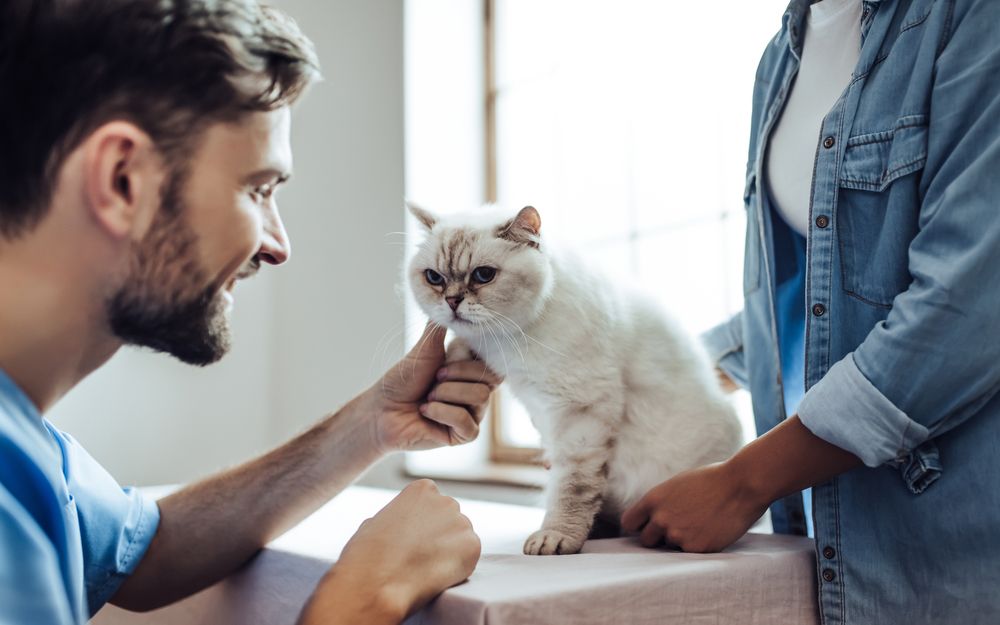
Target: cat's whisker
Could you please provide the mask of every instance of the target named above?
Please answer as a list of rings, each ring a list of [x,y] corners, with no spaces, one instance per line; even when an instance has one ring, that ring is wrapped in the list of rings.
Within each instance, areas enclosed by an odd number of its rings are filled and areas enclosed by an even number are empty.
[[[396,323],[380,337],[373,351],[369,372],[370,374],[375,372],[377,363],[379,359],[380,355],[384,356],[388,349],[388,345],[402,332],[405,330],[405,322]]]
[[[485,326],[490,333],[493,337],[496,344],[498,352],[499,352],[504,363],[504,367],[505,371],[502,373],[505,377],[509,375],[510,369],[503,347],[500,343],[499,339],[493,330],[491,326],[488,324]]]
[[[371,373],[375,373],[386,370],[393,363],[389,358],[389,348],[392,342],[402,334],[408,333],[416,327],[424,324],[419,320],[415,320],[407,323],[401,322],[395,325],[384,333],[376,345],[372,358]],[[393,361],[398,360],[399,356],[393,359]]]
[[[480,353],[484,352],[486,347],[486,338],[483,324],[478,324],[480,332],[480,337],[479,346],[476,351]]]
[[[509,342],[523,362],[525,362],[525,356],[520,346],[513,336],[509,333],[500,318],[492,311],[485,309],[490,319],[496,321],[500,330],[503,334],[504,338]]]
[[[544,348],[549,350],[565,358],[570,358],[567,355],[555,349],[524,332],[524,330],[513,320],[499,312],[491,309],[487,309],[491,312],[499,316],[516,327],[525,339],[533,342]]]
[[[504,315],[498,311],[490,309],[487,309],[491,314],[496,316],[499,319],[514,326],[524,339],[526,344],[527,344],[528,337],[520,325],[505,315]]]
[[[514,336],[506,330],[505,323],[510,323],[524,338],[525,334],[521,328],[514,322],[502,314],[492,310],[491,313],[498,321],[504,329],[505,333],[521,355],[523,361],[524,355],[520,345]],[[525,346],[527,346],[527,340],[525,340]]]
[[[477,319],[472,321],[473,324],[478,327],[480,332],[479,349],[473,349],[474,354],[481,354],[484,350],[485,343],[483,339],[484,338],[483,327],[483,323]],[[478,382],[483,382],[486,374],[485,368]]]

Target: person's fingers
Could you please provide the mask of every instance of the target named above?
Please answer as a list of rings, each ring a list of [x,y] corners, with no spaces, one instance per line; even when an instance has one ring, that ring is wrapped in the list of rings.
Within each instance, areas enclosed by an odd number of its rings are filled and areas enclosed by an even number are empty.
[[[428,400],[432,402],[441,402],[459,405],[472,406],[478,406],[487,402],[491,393],[490,387],[485,384],[470,382],[444,382],[437,385],[428,396]]]
[[[645,497],[626,510],[623,514],[621,520],[622,529],[628,532],[637,532],[648,522],[649,516],[647,499]]]
[[[640,534],[639,542],[646,547],[653,547],[660,543],[664,536],[663,529],[653,522],[649,522],[645,526]]]
[[[503,378],[494,372],[484,363],[480,361],[471,360],[454,362],[447,365],[438,371],[437,378],[440,381],[459,381],[483,383],[495,387],[502,383]]]
[[[451,444],[452,431],[449,427],[436,422],[427,418],[425,422],[428,427],[428,434],[429,438],[439,445],[444,446]]]
[[[423,416],[437,423],[451,428],[459,441],[464,442],[472,441],[478,436],[479,426],[471,414],[463,407],[437,402],[432,402],[421,406],[420,411]]]

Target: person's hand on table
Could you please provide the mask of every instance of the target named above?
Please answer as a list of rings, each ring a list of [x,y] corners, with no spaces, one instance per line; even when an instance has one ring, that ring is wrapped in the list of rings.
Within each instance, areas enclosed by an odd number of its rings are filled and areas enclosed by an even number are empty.
[[[428,480],[420,480],[411,484],[376,515],[364,522],[345,547],[340,558],[321,581],[300,619],[300,625],[354,623],[377,625],[398,623],[446,589],[465,580],[471,575],[480,556],[481,544],[469,521],[460,511],[456,501],[439,493],[434,483]]]
[[[797,415],[793,415],[767,433],[748,444],[727,461],[682,472],[650,490],[641,500],[625,511],[622,517],[622,528],[629,532],[639,532],[639,540],[644,546],[651,547],[665,543],[693,552],[713,552],[722,550],[743,536],[773,501],[862,466],[861,461],[851,453],[816,436],[804,426]]]
[[[643,546],[652,547],[665,543],[688,552],[711,552],[720,551],[744,535],[764,512],[769,502],[755,500],[740,489],[740,481],[727,463],[718,463],[681,473],[650,490],[642,499],[623,514],[621,527],[628,532],[639,532],[639,540]]]

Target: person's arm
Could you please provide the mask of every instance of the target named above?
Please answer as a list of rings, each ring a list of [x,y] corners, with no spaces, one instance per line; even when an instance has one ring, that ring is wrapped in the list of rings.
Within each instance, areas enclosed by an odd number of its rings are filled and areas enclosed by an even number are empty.
[[[812,434],[797,417],[793,416],[746,446],[729,460],[679,474],[654,488],[641,500],[625,512],[622,518],[623,530],[640,533],[641,544],[650,547],[665,542],[691,552],[713,552],[723,549],[742,536],[775,500],[831,478],[861,465],[861,461],[854,455]]]
[[[186,488],[159,501],[161,517],[159,528],[143,560],[111,600],[125,609],[149,610],[178,600],[211,585],[236,570],[268,542],[284,532],[350,484],[367,467],[389,451],[408,449],[426,449],[450,444],[453,429],[463,441],[475,438],[482,409],[499,379],[480,362],[452,363],[442,374],[444,329],[429,327],[416,347],[377,383],[334,414],[291,441],[260,458]],[[441,496],[421,509],[431,514],[437,506],[452,506]],[[356,566],[378,567],[380,563],[361,559]],[[431,558],[428,566],[448,557]],[[412,570],[407,575],[419,575],[422,571]]]

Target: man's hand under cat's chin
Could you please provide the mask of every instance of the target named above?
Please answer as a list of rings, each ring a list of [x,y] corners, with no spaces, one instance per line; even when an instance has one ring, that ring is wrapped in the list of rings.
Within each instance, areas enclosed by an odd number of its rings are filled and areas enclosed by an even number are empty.
[[[476,438],[492,392],[503,380],[480,361],[460,361],[445,365],[444,337],[447,330],[429,323],[415,347],[366,393],[373,415],[373,437],[377,450],[383,452],[429,449],[470,442]]]
[[[629,532],[639,532],[641,545],[652,547],[666,543],[688,552],[707,553],[721,551],[743,536],[765,511],[769,502],[750,495],[743,489],[739,478],[729,463],[717,463],[681,473],[654,488],[622,515],[622,528]]]

